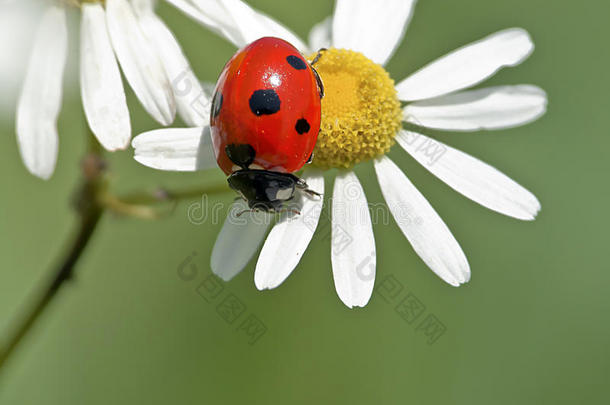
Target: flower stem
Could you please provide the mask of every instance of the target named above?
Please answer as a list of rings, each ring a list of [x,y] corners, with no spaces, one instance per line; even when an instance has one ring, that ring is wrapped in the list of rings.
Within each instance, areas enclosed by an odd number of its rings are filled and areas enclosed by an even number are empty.
[[[148,220],[160,219],[172,213],[176,207],[179,201],[189,200],[197,198],[202,198],[203,195],[208,195],[225,193],[231,191],[224,181],[222,184],[214,183],[201,187],[177,190],[170,190],[162,188],[158,188],[152,191],[140,191],[134,192],[121,196],[116,195],[110,192],[102,192],[99,196],[99,203],[109,212],[122,216]],[[169,203],[169,208],[165,207],[162,211],[154,206]]]
[[[120,199],[122,202],[130,204],[149,204],[160,203],[166,201],[176,201],[187,200],[196,198],[200,198],[205,194],[217,194],[231,192],[231,190],[227,185],[226,180],[218,184],[212,184],[202,187],[178,190],[171,190],[160,188],[152,192],[136,192],[124,195]]]
[[[160,189],[155,192],[138,192],[119,198],[106,191],[108,187],[102,174],[106,166],[94,146],[83,162],[83,170],[85,182],[78,195],[76,206],[79,216],[79,227],[68,250],[60,264],[53,270],[52,275],[43,288],[38,292],[25,312],[23,318],[19,318],[6,346],[0,349],[0,371],[5,366],[6,362],[58,292],[63,284],[72,278],[76,264],[85,250],[104,212],[110,212],[143,219],[154,219],[159,217],[158,213],[148,205],[165,202],[175,202],[200,197],[204,194],[220,193],[230,191],[226,184],[212,184],[201,188],[173,191]]]
[[[139,192],[119,198],[108,191],[108,179],[105,174],[107,167],[101,146],[92,133],[88,132],[88,152],[82,162],[81,166],[83,178],[83,183],[76,196],[75,207],[79,215],[79,226],[67,251],[61,262],[52,272],[44,287],[38,291],[24,312],[23,317],[18,318],[14,328],[4,347],[0,347],[0,372],[11,356],[64,284],[73,277],[75,267],[90,241],[97,227],[102,216],[106,211],[138,218],[153,219],[159,217],[158,213],[149,205],[165,202],[173,202],[200,197],[204,194],[220,193],[230,191],[226,184],[213,183],[197,189],[174,191],[160,189],[155,192]]]
[[[52,275],[40,292],[35,297],[29,307],[25,312],[26,315],[19,321],[6,346],[0,352],[0,371],[6,362],[51,301],[56,295],[62,285],[72,277],[75,266],[89,242],[96,228],[103,213],[103,209],[96,204],[92,204],[88,209],[81,213],[79,221],[79,227],[67,252],[57,268],[53,271]]]

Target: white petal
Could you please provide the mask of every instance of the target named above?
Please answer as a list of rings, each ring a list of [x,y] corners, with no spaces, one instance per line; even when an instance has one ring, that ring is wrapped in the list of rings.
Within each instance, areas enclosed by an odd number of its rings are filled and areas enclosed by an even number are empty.
[[[305,44],[292,32],[276,21],[251,7],[241,0],[166,0],[187,15],[211,30],[223,36],[236,46],[240,48],[257,39],[266,36],[272,36],[281,38],[289,42],[302,51],[307,51]]]
[[[286,40],[298,49],[304,52],[309,50],[302,40],[291,31],[273,19],[262,13],[254,9],[244,2],[240,0],[223,0],[224,6],[241,32],[246,44],[254,41],[260,38],[269,36],[276,37]]]
[[[67,34],[66,16],[63,8],[51,6],[46,11],[39,26],[30,58],[25,79],[18,104],[16,121],[18,142],[22,158],[28,170],[33,174],[44,179],[48,179],[54,171],[57,157],[58,146],[57,119],[61,107],[62,95],[62,82],[66,61],[68,41]]]
[[[334,281],[336,290],[341,300],[349,307],[358,306],[362,307],[366,305],[372,293],[374,284],[376,267],[376,251],[372,223],[366,197],[358,179],[352,171],[340,173],[335,180],[332,205],[331,256]]]
[[[328,48],[332,46],[332,17],[330,16],[314,26],[309,33],[308,41],[309,39],[309,46],[312,51],[316,51],[323,48]]]
[[[462,92],[410,104],[404,108],[404,116],[406,121],[430,128],[458,131],[468,131],[502,129],[526,124],[539,118],[546,112],[547,100],[546,92],[536,86],[524,85],[515,86],[502,86]]]
[[[139,15],[147,13],[154,12],[157,0],[130,0],[130,2],[134,11],[137,15]]]
[[[534,51],[534,45],[528,33],[520,28],[512,28],[497,32],[487,37],[458,49],[443,57],[429,64],[401,82],[396,86],[400,100],[411,101],[431,98],[443,95],[478,84],[494,74],[503,67],[519,65]]]
[[[144,133],[134,138],[132,145],[135,151],[134,159],[143,165],[160,170],[173,171],[194,171],[215,168],[217,165],[211,141],[209,127],[202,128],[175,128],[159,129]]]
[[[158,55],[142,31],[130,5],[126,0],[106,0],[106,6],[107,26],[116,55],[127,80],[147,112],[156,120],[163,125],[170,125],[174,120],[176,107],[171,86]]]
[[[176,102],[177,110],[183,120],[188,126],[199,127],[203,126],[209,122],[210,100],[204,92],[200,83],[192,70],[188,61],[175,37],[159,17],[150,10],[146,9],[137,14],[143,31],[149,40],[156,45],[157,50],[171,84]]]
[[[207,28],[231,41],[236,47],[240,48],[246,45],[245,40],[238,26],[233,20],[220,0],[165,0],[174,6],[186,15]]]
[[[361,52],[376,63],[384,64],[389,60],[402,39],[412,15],[416,0],[382,0],[378,1],[362,0],[337,0],[333,21],[333,28],[332,32],[333,46]]]
[[[84,109],[90,128],[102,145],[108,150],[125,149],[129,144],[131,136],[131,128],[128,108],[119,68],[112,49],[106,26],[105,13],[101,4],[85,3],[82,7],[81,42],[81,63],[80,74],[81,94]]]
[[[461,248],[445,224],[425,198],[413,185],[400,169],[388,158],[384,156],[375,161],[375,167],[379,183],[386,202],[392,214],[401,230],[422,260],[442,279],[453,286],[458,286],[470,280],[470,269],[466,258]]]
[[[211,257],[211,268],[214,273],[227,282],[240,272],[246,266],[258,249],[269,227],[272,215],[261,212],[248,212],[238,217],[237,215],[241,212],[248,209],[246,202],[242,200],[238,200],[234,202],[214,245]]]
[[[280,219],[271,230],[265,242],[257,263],[255,274],[255,284],[259,290],[275,288],[281,284],[291,273],[298,264],[309,244],[316,229],[322,208],[323,199],[319,197],[310,197],[301,193],[301,200],[299,204],[300,214],[296,215],[290,213],[282,214]],[[310,189],[322,194],[324,190],[324,180],[321,173],[306,172],[303,177]]]
[[[490,209],[511,217],[523,220],[534,220],[541,207],[539,202],[533,194],[493,167],[471,156],[444,144],[420,134],[405,131],[401,131],[397,137],[398,143],[410,154],[433,174],[455,190],[474,201]]]
[[[4,55],[0,64],[0,95],[0,119],[14,116],[18,97],[23,83],[35,33],[40,24],[42,13],[48,4],[36,1],[0,1],[0,55]]]

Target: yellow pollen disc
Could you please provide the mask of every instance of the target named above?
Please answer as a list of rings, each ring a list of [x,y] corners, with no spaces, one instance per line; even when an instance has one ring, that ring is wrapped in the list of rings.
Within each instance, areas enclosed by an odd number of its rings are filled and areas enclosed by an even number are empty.
[[[395,142],[394,138],[401,126],[402,112],[393,81],[384,69],[358,52],[342,49],[331,48],[323,52],[319,60],[314,66],[321,77],[325,88],[325,96],[322,100],[322,116],[321,127],[314,153],[313,165],[324,168],[349,168],[356,164],[385,154]]]

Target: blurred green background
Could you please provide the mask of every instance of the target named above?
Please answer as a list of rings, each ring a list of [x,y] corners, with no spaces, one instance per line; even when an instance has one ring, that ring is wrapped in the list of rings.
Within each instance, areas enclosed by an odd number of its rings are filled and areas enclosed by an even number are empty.
[[[608,101],[610,56],[602,39],[610,37],[608,1],[484,0],[420,0],[406,37],[387,69],[397,81],[446,52],[503,28],[521,25],[532,34],[538,49],[521,67],[504,70],[485,85],[534,83],[549,91],[549,113],[533,125],[505,131],[468,134],[440,133],[440,140],[493,164],[535,193],[544,207],[535,223],[520,222],[491,212],[458,195],[397,148],[390,153],[446,221],[469,258],[473,274],[471,283],[457,289],[444,284],[420,261],[395,224],[375,226],[378,254],[377,284],[391,276],[405,287],[399,298],[411,293],[427,308],[421,318],[410,325],[397,314],[395,306],[376,293],[365,309],[349,310],[337,298],[332,279],[329,242],[323,226],[298,267],[279,289],[259,293],[253,283],[253,263],[230,283],[216,300],[208,304],[196,291],[209,272],[208,258],[221,223],[190,224],[186,214],[189,203],[180,203],[174,215],[154,223],[106,216],[78,267],[76,280],[65,286],[0,374],[0,404],[198,404],[202,403],[475,404],[607,404],[610,372],[609,265],[601,259],[608,243]],[[3,333],[57,260],[76,221],[67,203],[78,180],[78,163],[85,146],[85,124],[77,86],[68,85],[59,125],[61,140],[58,167],[51,181],[43,182],[29,175],[19,159],[11,117],[0,122],[0,175],[2,187],[0,203],[0,327]],[[200,79],[213,82],[234,48],[163,3],[158,10],[180,40]],[[109,157],[116,190],[195,186],[210,175],[162,173],[138,165],[127,151]],[[250,4],[274,16],[306,38],[309,28],[332,12],[332,1],[250,0]],[[248,308],[237,322],[228,325],[216,310],[220,301],[231,293]],[[268,330],[253,346],[238,325],[251,313],[263,322]],[[417,323],[431,313],[447,328],[444,334],[432,345]],[[383,201],[369,163],[357,168],[371,202]],[[130,94],[129,100],[135,134],[156,127]],[[195,251],[196,279],[186,282],[177,275],[178,266]],[[231,202],[232,193],[212,196],[210,202]]]

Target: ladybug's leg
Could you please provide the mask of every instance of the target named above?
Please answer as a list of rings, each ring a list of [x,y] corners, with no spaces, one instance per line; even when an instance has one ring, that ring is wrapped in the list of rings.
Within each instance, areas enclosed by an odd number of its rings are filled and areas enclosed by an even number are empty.
[[[319,193],[313,190],[309,189],[304,189],[303,191],[311,196],[318,197],[322,197],[322,194]]]
[[[323,195],[313,190],[309,189],[307,184],[303,179],[299,178],[298,182],[296,183],[296,187],[311,196],[321,197]]]
[[[321,48],[318,52],[316,56],[310,64],[314,73],[319,88],[320,98],[324,98],[324,86],[322,81],[321,78],[316,70],[313,66],[314,65],[319,61],[321,57],[323,52],[327,50],[326,48]]]
[[[316,56],[312,62],[311,63],[312,66],[318,62],[321,57],[323,52],[328,50],[325,48],[320,48]]]
[[[300,215],[301,213],[301,212],[295,209],[290,209],[286,208],[281,210],[277,212],[279,213],[283,213],[288,212],[292,213],[296,215]]]
[[[255,210],[251,209],[245,209],[241,211],[236,214],[237,219],[238,218],[242,216],[243,214],[251,212],[255,212]]]
[[[324,88],[324,86],[321,78],[316,70],[312,65],[312,70],[315,76],[318,85],[320,97],[321,100],[323,98],[325,93]]]

